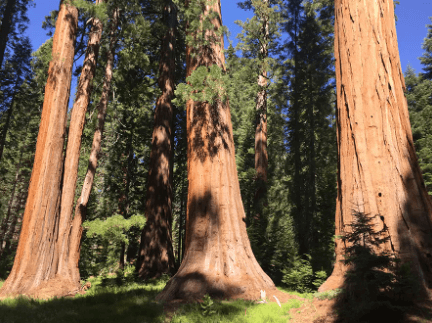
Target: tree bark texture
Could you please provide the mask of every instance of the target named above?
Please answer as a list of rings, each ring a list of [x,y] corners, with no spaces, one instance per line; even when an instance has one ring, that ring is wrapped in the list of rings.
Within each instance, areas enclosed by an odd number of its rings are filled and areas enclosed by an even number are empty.
[[[103,86],[102,93],[98,106],[98,124],[94,135],[86,174],[80,196],[77,202],[70,235],[69,249],[71,253],[69,257],[69,268],[78,268],[80,253],[81,241],[83,229],[82,224],[86,217],[87,206],[91,192],[99,158],[101,151],[102,135],[104,130],[105,120],[112,80],[115,49],[117,40],[116,35],[119,11],[115,8],[111,22],[110,41],[110,45],[108,53]]]
[[[4,54],[6,50],[6,47],[11,30],[13,19],[14,14],[15,16],[15,8],[16,0],[7,0],[7,1],[3,18],[0,29],[0,68],[3,66]]]
[[[39,131],[33,168],[19,242],[12,271],[0,291],[0,296],[23,294],[35,296],[41,296],[68,292],[78,286],[80,282],[76,282],[77,286],[71,286],[71,282],[57,275],[57,267],[55,263],[59,216],[61,191],[61,181],[63,169],[63,150],[66,126],[67,108],[70,92],[70,87],[74,54],[74,46],[78,17],[78,10],[72,5],[61,2],[54,37],[52,54],[45,91],[45,95],[41,121]],[[43,286],[51,280],[56,280],[54,289]]]
[[[174,110],[171,101],[174,96],[176,63],[175,59],[177,16],[177,7],[171,0],[167,0],[164,9],[164,23],[167,29],[163,42],[161,52],[161,59],[159,67],[159,86],[162,92],[156,103],[154,128],[152,138],[152,149],[150,157],[150,164],[148,178],[148,186],[146,200],[146,223],[141,236],[141,242],[137,266],[139,276],[143,278],[156,278],[164,273],[175,274],[175,261],[172,243],[172,200],[173,196],[172,185],[173,178],[172,173],[172,149],[173,115]]]
[[[167,301],[174,299],[200,299],[207,293],[214,297],[256,299],[260,298],[260,290],[276,291],[274,284],[259,266],[252,252],[246,230],[245,215],[242,203],[236,166],[232,127],[229,103],[216,102],[213,106],[206,102],[194,102],[190,99],[187,103],[188,162],[188,179],[189,183],[188,194],[186,224],[185,254],[179,270],[156,299]],[[214,63],[224,69],[223,38],[213,33],[221,28],[222,23],[220,1],[204,1],[200,19],[204,20],[211,12],[216,13],[216,17],[211,19],[214,28],[205,32],[207,38],[218,37],[219,41],[197,50],[188,46],[186,57],[188,77],[199,66],[211,67]]]
[[[383,229],[385,224],[388,228],[389,242],[381,247],[379,251],[386,251],[397,254],[403,262],[410,262],[413,271],[419,278],[426,294],[432,285],[432,227],[431,223],[432,205],[426,191],[414,149],[406,99],[404,95],[405,85],[400,63],[395,25],[393,0],[385,0],[362,2],[354,0],[335,0],[335,48],[337,91],[337,123],[339,168],[338,175],[338,190],[336,216],[336,237],[340,236],[355,219],[353,212],[360,212],[374,217],[376,231]],[[341,239],[336,239],[336,262],[332,275],[320,288],[320,292],[340,287],[344,284],[344,275],[347,269],[342,263],[345,247]]]
[[[77,89],[75,101],[72,110],[67,142],[66,154],[64,167],[59,226],[59,241],[61,241],[60,250],[57,254],[58,258],[58,271],[64,277],[69,277],[73,281],[80,281],[79,271],[76,265],[78,259],[68,259],[71,254],[69,249],[71,240],[72,225],[73,217],[73,208],[78,172],[78,168],[82,137],[84,127],[87,108],[89,103],[92,90],[92,82],[95,74],[99,50],[103,27],[102,22],[95,16],[92,20],[92,27],[89,36],[86,53]],[[98,0],[97,4],[104,1]]]

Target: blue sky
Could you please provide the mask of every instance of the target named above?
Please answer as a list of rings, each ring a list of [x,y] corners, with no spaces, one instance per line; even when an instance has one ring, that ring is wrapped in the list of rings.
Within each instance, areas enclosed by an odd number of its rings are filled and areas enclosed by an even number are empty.
[[[397,27],[398,41],[402,68],[404,71],[409,63],[417,72],[421,72],[421,66],[418,59],[423,53],[421,46],[427,33],[426,25],[432,22],[427,18],[432,16],[432,0],[400,0],[401,4],[397,6],[396,13],[398,17]],[[34,49],[37,49],[41,44],[47,40],[46,32],[41,27],[45,16],[49,14],[52,10],[58,9],[60,0],[34,0],[36,7],[29,9],[30,26],[27,32],[32,42]],[[234,24],[234,20],[246,20],[246,18],[251,16],[251,12],[246,12],[238,8],[235,0],[221,0],[222,8],[223,22],[229,29],[231,33],[231,40],[235,41],[235,36],[240,32],[240,28]]]

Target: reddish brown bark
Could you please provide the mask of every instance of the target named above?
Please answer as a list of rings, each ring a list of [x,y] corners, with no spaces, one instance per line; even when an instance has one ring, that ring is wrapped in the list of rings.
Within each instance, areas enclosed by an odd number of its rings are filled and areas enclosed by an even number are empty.
[[[70,92],[70,86],[74,53],[74,45],[77,26],[78,12],[74,6],[61,2],[54,37],[52,54],[53,58],[50,64],[41,121],[36,148],[35,158],[23,220],[21,233],[13,267],[11,272],[0,291],[0,296],[23,294],[38,296],[52,293],[43,287],[49,280],[55,280],[56,294],[64,294],[79,286],[79,282],[75,282],[75,286],[70,282],[57,275],[57,268],[54,264],[56,243],[58,236],[59,209],[61,193],[61,179],[63,168],[63,149],[66,125],[67,108]]]
[[[68,268],[74,268],[78,269],[78,265],[80,254],[82,231],[83,231],[82,224],[86,217],[87,206],[92,188],[99,158],[101,150],[102,135],[104,130],[105,120],[112,80],[116,40],[116,31],[118,24],[118,8],[113,13],[111,24],[110,39],[110,47],[108,52],[102,94],[98,106],[98,124],[94,134],[87,172],[84,181],[80,197],[78,199],[75,210],[75,214],[72,222],[71,229],[69,247],[70,255],[68,259]]]
[[[405,86],[400,64],[395,25],[393,1],[389,0],[362,2],[351,0],[335,0],[335,56],[336,60],[338,149],[339,160],[337,205],[336,216],[336,236],[340,236],[344,230],[350,230],[347,226],[355,220],[353,212],[361,212],[371,216],[380,215],[374,218],[375,230],[381,230],[386,224],[390,240],[377,251],[395,252],[404,262],[410,262],[413,270],[419,278],[426,292],[432,285],[432,228],[431,224],[432,206],[424,185],[414,149],[406,99],[404,95]],[[320,291],[337,288],[343,286],[346,269],[343,264],[344,246],[341,239],[336,239],[336,262],[332,275],[320,289]]]
[[[235,159],[231,117],[228,102],[211,105],[206,102],[194,102],[190,99],[187,103],[188,163],[188,179],[189,183],[186,224],[185,255],[179,271],[168,283],[162,292],[156,298],[160,300],[185,299],[197,299],[207,293],[214,297],[259,299],[261,289],[268,292],[277,291],[272,281],[261,269],[252,252],[246,230],[245,215],[241,199]],[[211,19],[214,29],[205,31],[206,37],[221,40],[195,51],[191,47],[187,47],[187,76],[200,66],[209,66],[216,64],[224,69],[223,38],[214,33],[222,25],[220,1],[205,1],[200,19],[204,19],[214,11],[216,18]]]
[[[167,0],[164,9],[164,22],[167,29],[162,45],[159,69],[160,76],[158,82],[162,93],[156,103],[154,127],[152,138],[152,149],[150,157],[150,164],[148,178],[148,187],[146,199],[146,223],[141,236],[141,242],[137,266],[139,276],[143,278],[156,278],[165,273],[174,275],[175,269],[175,262],[172,243],[172,181],[172,139],[173,107],[171,101],[174,97],[175,79],[175,59],[177,12],[176,6],[171,0]]]
[[[84,127],[86,113],[89,102],[92,89],[92,83],[95,73],[103,27],[102,22],[95,16],[92,20],[92,27],[89,36],[87,48],[83,66],[77,88],[76,97],[72,110],[69,128],[64,169],[59,226],[59,235],[60,249],[57,255],[58,269],[58,273],[65,277],[70,277],[70,280],[79,282],[80,279],[78,267],[73,265],[79,261],[75,259],[69,261],[68,257],[70,256],[69,247],[72,221],[73,217],[73,206],[75,195],[82,135]],[[97,4],[104,1],[98,0]]]

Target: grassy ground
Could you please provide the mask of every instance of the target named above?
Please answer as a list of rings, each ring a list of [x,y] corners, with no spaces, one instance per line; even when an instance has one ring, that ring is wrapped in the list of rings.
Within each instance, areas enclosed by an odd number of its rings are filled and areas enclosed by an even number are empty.
[[[231,301],[214,301],[208,298],[199,304],[185,304],[176,309],[174,313],[164,313],[163,305],[155,301],[155,297],[164,287],[166,281],[157,281],[145,284],[113,278],[106,279],[95,278],[91,280],[92,286],[84,295],[78,295],[72,298],[65,298],[45,300],[36,300],[22,297],[0,301],[0,323],[31,323],[60,322],[64,323],[75,322],[109,323],[114,322],[146,323],[171,322],[175,323],[230,322],[276,322],[286,322],[290,319],[288,313],[291,308],[299,308],[303,302],[296,298],[282,305],[281,309],[276,303],[260,304],[243,300]]]

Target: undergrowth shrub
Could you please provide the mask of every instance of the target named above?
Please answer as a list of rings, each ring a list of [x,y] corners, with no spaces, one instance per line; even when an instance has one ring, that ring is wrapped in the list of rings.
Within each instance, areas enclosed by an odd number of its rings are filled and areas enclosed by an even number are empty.
[[[322,285],[327,277],[326,271],[320,271],[314,272],[311,263],[311,255],[305,255],[306,258],[301,258],[300,256],[296,256],[292,262],[291,260],[291,267],[283,270],[283,275],[282,282],[286,284],[289,289],[302,293],[309,293],[318,289],[318,287]]]

